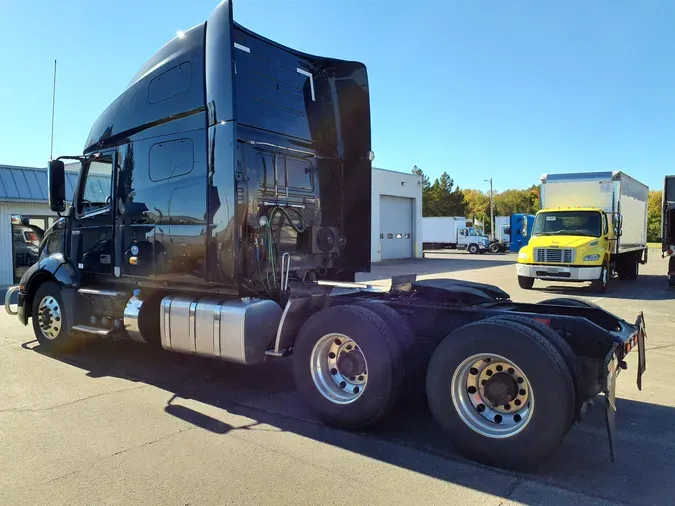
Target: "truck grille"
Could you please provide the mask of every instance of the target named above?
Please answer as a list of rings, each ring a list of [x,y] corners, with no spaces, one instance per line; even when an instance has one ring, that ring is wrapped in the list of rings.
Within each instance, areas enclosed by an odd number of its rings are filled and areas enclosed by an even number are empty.
[[[574,249],[546,248],[535,248],[534,251],[535,262],[552,263],[572,263],[574,260]]]

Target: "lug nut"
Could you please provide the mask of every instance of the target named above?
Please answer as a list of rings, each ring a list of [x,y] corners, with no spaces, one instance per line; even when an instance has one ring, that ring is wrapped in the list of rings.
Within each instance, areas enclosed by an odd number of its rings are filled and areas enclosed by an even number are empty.
[[[336,375],[338,372],[339,371],[335,368],[332,368],[330,371],[330,372],[332,375]]]
[[[478,404],[476,408],[479,413],[481,413],[485,411],[485,405],[483,404]]]
[[[352,345],[347,345],[346,348],[347,350],[351,350],[352,349]]]
[[[491,369],[490,371],[489,368],[486,372],[487,376],[492,376],[493,373]]]
[[[517,379],[517,383],[520,384],[521,384],[525,381],[524,380],[522,377],[518,377]]]
[[[496,368],[497,371],[500,372],[504,369],[503,368],[501,365],[497,365]]]
[[[365,378],[361,375],[357,377],[359,378],[358,379],[359,381],[363,381],[364,379]]]
[[[515,371],[514,372],[514,368],[510,368],[512,367],[508,368],[508,373],[512,375],[513,375]]]
[[[330,352],[328,355],[330,359],[335,359],[336,356],[334,352]]]
[[[354,386],[353,393],[356,394],[359,392],[359,388],[357,385],[355,388]]]
[[[526,390],[524,389],[520,389],[519,392],[520,395],[522,396],[526,395]]]
[[[340,387],[340,388],[344,389],[346,387],[346,383],[347,382],[343,381],[342,382],[341,381],[339,385]]]
[[[521,405],[521,401],[519,399],[515,399],[517,400],[514,400],[514,404],[515,406],[519,406]]]
[[[495,423],[500,424],[502,421],[502,416],[500,415],[495,415],[494,420]]]

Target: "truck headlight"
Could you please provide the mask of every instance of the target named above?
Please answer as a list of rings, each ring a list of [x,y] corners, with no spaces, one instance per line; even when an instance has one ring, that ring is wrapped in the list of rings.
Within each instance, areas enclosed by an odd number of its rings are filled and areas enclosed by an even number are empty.
[[[590,255],[584,256],[583,260],[586,261],[597,261],[600,259],[600,255],[598,254],[594,254]]]
[[[518,259],[522,259],[524,260],[529,258],[529,254],[526,252],[519,252],[518,255]]]

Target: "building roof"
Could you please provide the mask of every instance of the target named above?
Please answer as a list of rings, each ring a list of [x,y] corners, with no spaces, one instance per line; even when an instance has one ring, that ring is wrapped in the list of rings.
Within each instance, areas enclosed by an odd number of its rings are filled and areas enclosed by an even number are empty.
[[[47,169],[4,165],[0,165],[0,201],[11,202],[48,202]],[[66,201],[71,203],[77,183],[78,172],[71,170],[66,170]],[[92,175],[91,179],[105,179],[101,176],[96,176]],[[78,164],[69,164],[65,167],[71,167]],[[109,182],[107,182],[107,187],[109,187]]]

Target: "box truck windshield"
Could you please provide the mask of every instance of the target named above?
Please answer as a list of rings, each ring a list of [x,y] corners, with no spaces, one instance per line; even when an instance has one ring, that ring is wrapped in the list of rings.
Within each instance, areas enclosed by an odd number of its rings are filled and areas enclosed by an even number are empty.
[[[573,236],[586,236],[599,237],[602,233],[602,217],[599,212],[591,211],[559,211],[557,212],[549,212],[539,213],[536,218],[533,230],[533,235],[540,236],[552,235]]]

